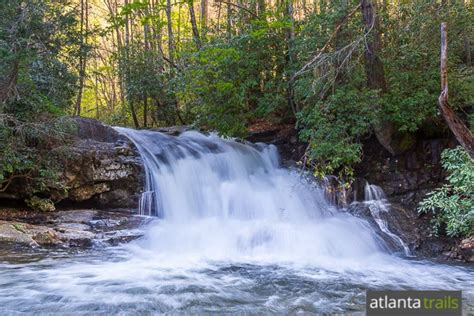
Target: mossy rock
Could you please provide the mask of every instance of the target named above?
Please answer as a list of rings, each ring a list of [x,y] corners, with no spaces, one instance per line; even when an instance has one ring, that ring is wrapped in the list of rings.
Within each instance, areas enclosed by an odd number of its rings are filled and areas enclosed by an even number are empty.
[[[55,211],[55,206],[53,202],[50,199],[42,198],[36,196],[32,196],[32,197],[26,200],[25,201],[29,207],[30,207],[35,210],[38,210],[42,212],[50,212]]]

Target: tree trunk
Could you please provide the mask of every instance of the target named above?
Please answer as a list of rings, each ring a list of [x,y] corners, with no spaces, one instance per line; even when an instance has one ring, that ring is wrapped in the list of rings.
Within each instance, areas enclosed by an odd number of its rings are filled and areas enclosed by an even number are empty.
[[[81,10],[80,19],[80,31],[81,41],[79,51],[79,85],[78,94],[76,99],[75,108],[74,114],[80,116],[81,112],[82,93],[84,85],[85,67],[86,62],[85,49],[85,37],[88,35],[85,35],[84,30],[85,21],[87,2],[87,0],[81,0],[80,3]],[[87,31],[87,25],[86,27],[86,33]]]
[[[208,12],[208,0],[201,0],[201,21],[200,19],[201,25],[201,33],[204,34],[206,30],[207,26]]]
[[[227,27],[227,36],[230,38],[232,35],[232,30],[233,22],[232,24],[233,17],[231,4],[227,3],[227,24],[226,29]],[[231,0],[229,0],[230,3]]]
[[[448,94],[449,90],[448,88],[447,59],[447,27],[446,23],[441,23],[441,56],[440,65],[441,87],[441,93],[439,97],[439,105],[443,116],[448,126],[459,143],[465,148],[472,158],[474,158],[474,137],[473,135],[464,123],[456,114],[449,104]]]
[[[171,62],[174,62],[174,38],[172,25],[171,4],[171,0],[166,0],[166,13],[167,21],[168,41],[168,57]]]
[[[126,14],[125,19],[125,60],[120,61],[126,65],[121,68],[125,68],[125,88],[129,83],[130,72],[129,67],[129,53],[131,33],[131,28],[129,24],[130,22],[129,16],[130,15]],[[140,127],[136,112],[134,105],[134,96],[129,94],[128,90],[126,93],[127,99],[134,124],[136,128]],[[129,0],[124,0],[125,5],[128,5]]]
[[[468,31],[465,29],[464,31],[463,29],[463,33],[464,53],[464,60],[467,66],[470,66],[472,61],[471,52],[470,39]],[[465,0],[461,0],[462,5],[466,12],[466,9]]]
[[[370,89],[378,90],[383,94],[387,89],[384,73],[383,63],[378,56],[381,46],[381,38],[376,4],[376,0],[361,0],[361,7],[363,23],[365,28],[365,32],[369,34],[366,42],[364,54],[364,64],[367,82],[367,87]],[[392,146],[392,140],[394,132],[392,123],[386,120],[380,119],[380,123],[374,124],[374,131],[378,141],[382,146],[392,154],[395,154],[395,150]]]
[[[199,34],[199,30],[198,30],[196,18],[194,8],[194,1],[192,0],[187,0],[187,3],[189,8],[190,20],[192,28],[193,38],[197,48],[200,49],[201,47],[201,40]]]
[[[129,100],[129,104],[133,121],[134,123],[135,128],[139,128],[140,126],[136,112],[134,105],[134,104],[133,100]]]
[[[286,16],[290,23],[291,24],[287,31],[287,51],[288,49],[287,58],[287,63],[291,69],[294,62],[294,52],[293,45],[295,36],[294,23],[294,15],[293,0],[286,0]],[[293,83],[290,75],[289,77],[287,91],[287,102],[289,107],[295,116],[298,110],[295,105],[294,98],[294,90]]]
[[[147,120],[148,112],[148,96],[146,92],[144,93],[143,102],[144,106],[143,111],[143,127],[145,127],[146,128],[148,124],[148,118]]]
[[[257,5],[258,9],[257,13],[259,17],[265,18],[264,16],[266,9],[266,5],[265,0],[258,0],[258,1]]]
[[[16,58],[13,63],[12,68],[4,83],[0,83],[0,106],[4,103],[15,94],[16,85],[18,76],[19,68],[19,62]]]
[[[373,0],[361,0],[361,6],[363,21],[366,31],[366,32],[370,32],[366,44],[364,53],[365,61],[365,70],[367,78],[367,86],[372,89],[378,89],[383,92],[386,91],[386,81],[385,81],[383,64],[378,55],[381,45],[379,21],[377,14],[376,2]]]

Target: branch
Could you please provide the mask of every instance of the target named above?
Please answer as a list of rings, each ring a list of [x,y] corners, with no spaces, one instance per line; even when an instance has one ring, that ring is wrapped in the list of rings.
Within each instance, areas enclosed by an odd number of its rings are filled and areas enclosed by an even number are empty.
[[[35,169],[29,169],[31,170],[24,174],[11,175],[8,179],[7,179],[1,182],[0,183],[1,189],[0,187],[0,192],[5,192],[8,188],[14,179],[20,178],[24,178],[31,179],[31,177],[30,177],[32,173]]]
[[[161,53],[161,57],[173,67],[177,69],[178,71],[182,72],[182,69],[176,64],[168,58],[165,55],[161,46],[160,45],[159,49]]]
[[[334,39],[341,28],[350,17],[356,13],[359,9],[361,5],[360,6],[360,2],[354,9],[341,19],[341,20],[338,24],[328,40],[325,44],[319,51],[317,55],[315,56],[298,71],[292,76],[290,80],[293,81],[299,76],[305,72],[310,67],[320,58],[323,53],[329,46]]]
[[[254,12],[244,7],[234,3],[222,0],[217,0],[216,3],[222,3],[237,7],[238,8],[243,10],[250,14],[256,18],[260,20],[262,19],[261,17]]]

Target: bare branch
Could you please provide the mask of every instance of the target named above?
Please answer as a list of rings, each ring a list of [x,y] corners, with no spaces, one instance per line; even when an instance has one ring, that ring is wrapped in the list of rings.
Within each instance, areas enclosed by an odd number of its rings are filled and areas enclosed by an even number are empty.
[[[359,9],[360,7],[360,2],[354,9],[341,19],[341,20],[338,24],[328,40],[325,44],[319,51],[317,55],[315,56],[298,71],[291,77],[291,81],[293,81],[299,76],[308,70],[319,59],[324,52],[329,46],[335,38],[337,34],[341,28],[351,16],[355,14]]]

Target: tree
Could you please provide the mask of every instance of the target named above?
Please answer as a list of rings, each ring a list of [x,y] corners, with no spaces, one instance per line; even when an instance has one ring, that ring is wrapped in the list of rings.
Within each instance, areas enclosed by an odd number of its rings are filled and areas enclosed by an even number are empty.
[[[79,62],[79,84],[78,93],[75,105],[75,115],[81,116],[81,104],[84,86],[85,76],[86,76],[87,54],[88,49],[87,46],[87,42],[89,30],[89,5],[88,0],[80,0],[80,36]]]
[[[448,96],[449,92],[448,85],[448,67],[447,46],[448,48],[447,39],[447,23],[441,23],[441,61],[440,65],[441,81],[441,93],[439,97],[439,105],[444,118],[448,126],[460,144],[466,149],[470,156],[474,158],[474,136],[461,119],[456,114],[450,105]]]

